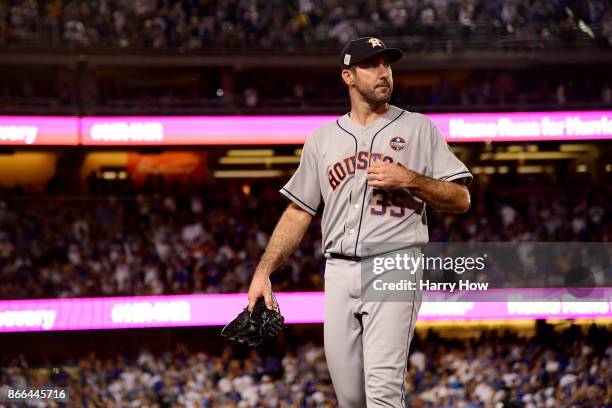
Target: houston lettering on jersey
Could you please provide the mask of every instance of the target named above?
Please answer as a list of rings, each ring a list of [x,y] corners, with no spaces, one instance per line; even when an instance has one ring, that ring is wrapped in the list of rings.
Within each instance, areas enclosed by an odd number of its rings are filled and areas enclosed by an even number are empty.
[[[332,190],[335,190],[347,177],[355,174],[356,169],[365,170],[368,166],[369,160],[382,160],[393,164],[393,158],[379,153],[371,153],[367,151],[359,151],[356,156],[349,156],[337,162],[331,166],[328,172],[328,179]]]

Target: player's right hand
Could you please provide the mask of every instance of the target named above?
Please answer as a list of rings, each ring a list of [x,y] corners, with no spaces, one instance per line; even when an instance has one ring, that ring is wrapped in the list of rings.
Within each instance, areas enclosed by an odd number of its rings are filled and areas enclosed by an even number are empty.
[[[248,310],[251,311],[257,301],[257,299],[263,296],[266,304],[267,308],[271,310],[275,308],[276,306],[273,296],[271,282],[268,275],[256,271],[252,279],[248,293],[248,299],[249,301]]]

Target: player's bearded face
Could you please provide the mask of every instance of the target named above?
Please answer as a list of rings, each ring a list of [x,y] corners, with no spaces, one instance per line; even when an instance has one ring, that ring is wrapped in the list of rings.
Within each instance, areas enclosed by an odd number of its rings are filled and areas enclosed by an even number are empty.
[[[355,72],[355,88],[361,95],[365,101],[372,105],[377,106],[389,102],[393,89],[393,82],[391,69],[387,60],[383,57],[375,57],[357,65]]]

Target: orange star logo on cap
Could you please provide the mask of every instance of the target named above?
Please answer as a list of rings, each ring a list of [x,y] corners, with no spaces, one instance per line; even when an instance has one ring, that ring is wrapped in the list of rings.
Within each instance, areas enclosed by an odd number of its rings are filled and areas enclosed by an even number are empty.
[[[381,47],[383,46],[381,41],[378,39],[374,38],[370,38],[367,42],[371,44],[373,48],[374,47]]]

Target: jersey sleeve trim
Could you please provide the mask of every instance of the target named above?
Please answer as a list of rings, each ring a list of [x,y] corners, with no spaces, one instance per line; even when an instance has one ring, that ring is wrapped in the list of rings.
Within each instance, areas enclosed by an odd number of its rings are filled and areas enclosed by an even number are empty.
[[[439,178],[440,181],[452,181],[460,179],[467,179],[465,183],[468,187],[470,183],[473,178],[473,175],[468,171],[462,171],[457,173]]]
[[[445,176],[438,179],[441,181],[448,181],[453,180],[457,178],[461,178],[466,177],[472,178],[472,174],[468,171],[465,170],[448,176]]]
[[[285,188],[283,188],[285,187],[281,188],[280,193],[284,195],[293,202],[304,210],[312,215],[316,215],[317,210],[311,207],[298,197],[296,196]]]

